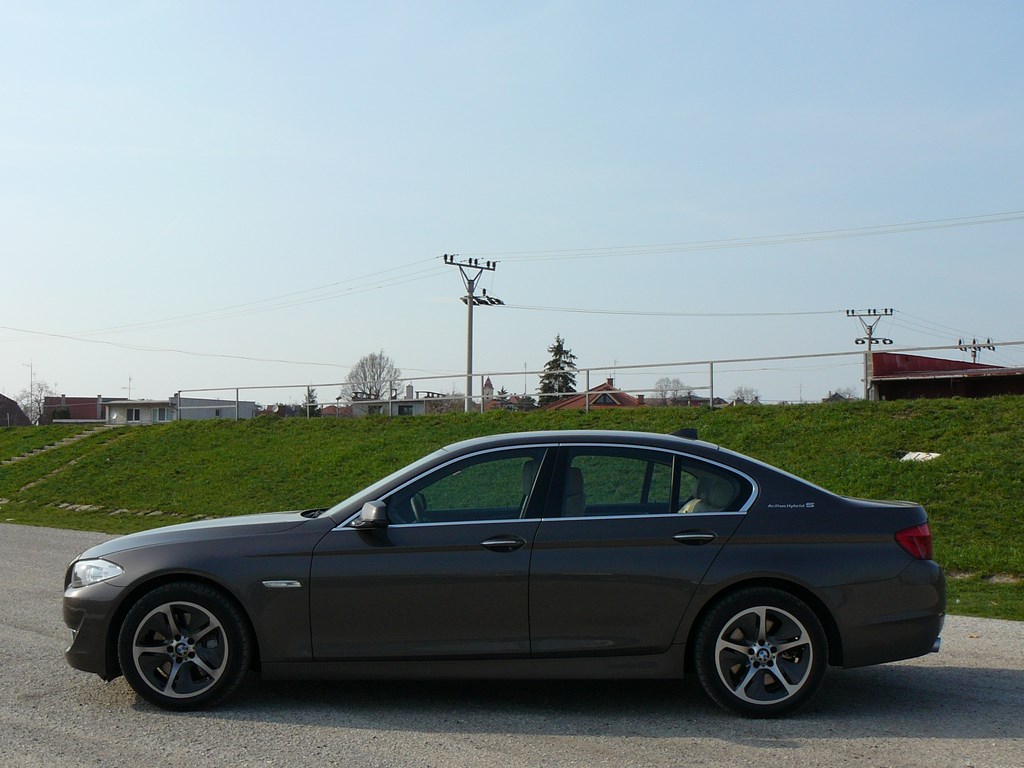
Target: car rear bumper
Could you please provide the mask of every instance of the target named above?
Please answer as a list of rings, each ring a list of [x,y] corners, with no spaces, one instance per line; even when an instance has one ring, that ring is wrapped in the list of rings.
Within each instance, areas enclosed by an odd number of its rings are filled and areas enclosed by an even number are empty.
[[[946,596],[945,579],[941,568],[932,561],[914,561],[895,579],[879,583],[844,587],[841,591],[840,626],[843,648],[842,667],[857,667],[917,657],[938,651],[941,645],[941,632],[945,618]],[[884,606],[892,606],[892,612],[885,612]]]

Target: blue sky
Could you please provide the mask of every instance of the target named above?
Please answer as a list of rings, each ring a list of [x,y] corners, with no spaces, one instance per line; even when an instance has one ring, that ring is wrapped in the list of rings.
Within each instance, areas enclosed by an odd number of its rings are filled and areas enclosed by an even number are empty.
[[[374,2],[201,2],[11,3],[0,0],[0,246],[6,286],[0,304],[0,391],[12,395],[28,386],[30,371],[68,394],[126,395],[163,398],[182,388],[340,382],[361,355],[383,349],[420,389],[460,388],[465,369],[465,311],[458,271],[441,263],[444,252],[499,261],[481,284],[509,306],[476,311],[476,371],[539,369],[557,332],[598,381],[613,373],[623,388],[641,390],[663,374],[706,386],[704,368],[644,372],[613,368],[646,363],[850,351],[861,327],[842,312],[848,308],[893,307],[878,329],[901,346],[954,344],[961,335],[1024,340],[1019,304],[1024,223],[1024,56],[1020,48],[1024,7],[1017,3]],[[794,364],[722,366],[715,389],[754,386],[766,400],[816,399],[837,388],[862,386],[856,358]],[[982,362],[1024,365],[1024,346],[982,352]],[[521,376],[496,377],[496,385],[521,392]]]

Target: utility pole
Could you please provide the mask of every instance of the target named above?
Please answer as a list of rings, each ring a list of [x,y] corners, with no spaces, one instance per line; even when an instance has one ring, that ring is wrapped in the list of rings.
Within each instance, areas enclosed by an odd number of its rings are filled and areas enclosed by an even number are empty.
[[[445,264],[458,267],[466,290],[466,295],[460,298],[467,306],[467,358],[465,406],[466,413],[472,409],[473,369],[473,306],[478,305],[492,306],[505,304],[502,300],[487,295],[485,288],[480,296],[474,294],[483,273],[495,271],[498,262],[486,261],[481,264],[480,259],[469,259],[457,262],[458,254],[444,254],[443,259]]]
[[[970,351],[972,359],[972,364],[976,364],[981,350],[995,351],[996,347],[991,343],[991,338],[987,338],[985,343],[979,343],[977,339],[973,338],[970,344],[966,343],[962,338],[958,340],[959,349],[965,352]]]
[[[34,361],[31,359],[29,364],[22,364],[23,367],[28,367],[30,371],[30,382],[28,402],[30,413],[26,414],[36,424],[40,423],[38,416],[42,414],[42,407],[36,408],[36,404],[34,378]]]
[[[849,309],[845,312],[847,317],[854,317],[859,320],[865,332],[865,336],[854,339],[856,344],[867,344],[867,350],[865,354],[864,371],[865,400],[870,400],[872,391],[871,382],[873,371],[872,349],[874,344],[892,345],[893,339],[878,337],[874,335],[875,328],[882,317],[891,317],[894,309],[888,308],[881,310],[873,309],[859,310]]]

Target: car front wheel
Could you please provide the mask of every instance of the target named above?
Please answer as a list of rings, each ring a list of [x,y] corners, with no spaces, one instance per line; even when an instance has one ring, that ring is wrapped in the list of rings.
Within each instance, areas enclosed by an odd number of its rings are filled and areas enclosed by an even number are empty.
[[[246,620],[235,604],[214,588],[194,583],[182,582],[157,587],[138,600],[128,612],[121,627],[118,642],[118,655],[122,671],[128,683],[140,696],[165,709],[182,710],[196,709],[211,705],[231,694],[241,683],[250,664],[252,644]]]
[[[792,711],[811,698],[822,682],[827,665],[828,647],[826,635],[815,613],[802,601],[790,593],[774,588],[753,588],[735,592],[717,604],[703,620],[696,636],[695,665],[701,684],[710,697],[720,705],[749,717],[773,717]]]

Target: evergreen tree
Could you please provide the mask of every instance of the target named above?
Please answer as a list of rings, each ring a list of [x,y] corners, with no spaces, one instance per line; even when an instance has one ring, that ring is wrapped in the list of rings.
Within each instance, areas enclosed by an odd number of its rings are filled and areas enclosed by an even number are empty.
[[[320,407],[318,403],[316,389],[309,385],[307,388],[305,400],[301,406],[307,418],[318,417],[321,415]]]
[[[557,334],[554,343],[547,348],[551,357],[544,367],[544,372],[540,377],[539,391],[542,404],[576,392],[575,365],[576,357],[571,350],[565,347],[564,339]]]

